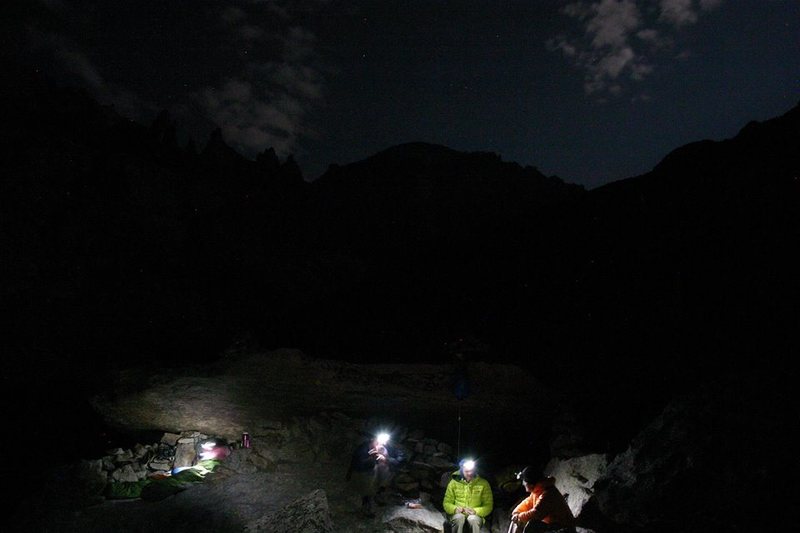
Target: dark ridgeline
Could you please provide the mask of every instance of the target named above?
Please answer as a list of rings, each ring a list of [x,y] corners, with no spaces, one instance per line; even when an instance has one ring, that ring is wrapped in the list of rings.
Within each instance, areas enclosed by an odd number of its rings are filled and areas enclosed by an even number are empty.
[[[584,193],[582,188],[542,175],[538,170],[503,161],[492,153],[461,153],[441,146],[413,143],[393,147],[363,161],[345,166],[333,166],[310,187],[308,210],[316,225],[308,234],[316,241],[313,247],[350,268],[340,293],[312,312],[311,319],[319,323],[311,329],[323,328],[329,331],[315,351],[335,350],[343,357],[384,353],[398,360],[443,360],[445,343],[471,336],[490,338],[494,353],[475,355],[514,359],[516,354],[506,353],[504,336],[495,335],[503,330],[511,306],[517,306],[527,283],[533,286],[551,268],[541,249],[543,237],[539,219],[546,206],[563,203]]]
[[[2,93],[3,301],[10,314],[7,356],[15,361],[7,389],[31,415],[43,389],[83,397],[103,384],[102,378],[122,368],[146,365],[182,365],[211,360],[245,332],[266,348],[291,346],[321,357],[381,361],[451,361],[446,348],[461,339],[477,339],[483,349],[469,357],[520,363],[549,385],[567,388],[586,401],[587,420],[597,422],[598,438],[619,447],[676,392],[730,371],[780,372],[796,348],[798,279],[798,195],[800,188],[800,110],[796,107],[780,118],[747,125],[733,140],[694,143],[676,150],[648,174],[589,191],[487,153],[464,153],[418,142],[390,148],[363,161],[331,168],[314,183],[306,183],[292,157],[282,162],[270,148],[253,161],[241,157],[216,131],[203,149],[181,145],[169,115],[163,112],[150,127],[134,123],[76,91],[56,88],[20,70]]]

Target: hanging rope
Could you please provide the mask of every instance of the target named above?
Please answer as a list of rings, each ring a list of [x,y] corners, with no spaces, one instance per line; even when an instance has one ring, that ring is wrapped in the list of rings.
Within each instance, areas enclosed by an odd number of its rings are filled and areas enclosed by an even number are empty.
[[[458,423],[457,446],[457,452],[456,456],[459,461],[461,457],[460,451],[461,429],[461,399],[458,402]]]
[[[462,401],[468,395],[469,385],[467,367],[463,354],[457,352],[454,371],[454,389],[455,395],[458,401],[458,424],[457,447],[457,455],[460,461],[461,451],[460,453],[461,430],[462,420],[461,413]]]

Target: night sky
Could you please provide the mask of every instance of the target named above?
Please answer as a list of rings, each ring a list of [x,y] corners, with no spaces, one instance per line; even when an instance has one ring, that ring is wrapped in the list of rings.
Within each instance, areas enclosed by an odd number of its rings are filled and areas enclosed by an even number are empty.
[[[671,150],[692,141],[733,137],[749,120],[763,120],[782,114],[797,103],[800,80],[800,2],[793,0],[567,0],[484,1],[220,0],[114,2],[109,0],[31,0],[4,17],[5,51],[58,82],[80,85],[125,116],[148,124],[161,109],[169,109],[185,140],[190,136],[202,147],[214,127],[221,126],[225,141],[250,158],[272,145],[282,157],[293,153],[308,180],[318,177],[330,163],[347,164],[402,142],[426,141],[465,151],[484,150],[589,188],[648,171]]]

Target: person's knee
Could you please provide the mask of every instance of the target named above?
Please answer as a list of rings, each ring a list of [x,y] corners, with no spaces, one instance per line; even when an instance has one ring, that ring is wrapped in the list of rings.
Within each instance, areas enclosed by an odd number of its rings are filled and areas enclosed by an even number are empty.
[[[465,519],[464,515],[460,514],[456,514],[450,517],[449,525],[451,533],[462,533],[464,528]]]
[[[476,515],[471,515],[467,517],[467,522],[470,527],[470,531],[475,532],[479,532],[483,522],[482,518]]]
[[[455,525],[463,525],[466,517],[462,514],[459,513],[454,515],[451,518],[451,523]]]

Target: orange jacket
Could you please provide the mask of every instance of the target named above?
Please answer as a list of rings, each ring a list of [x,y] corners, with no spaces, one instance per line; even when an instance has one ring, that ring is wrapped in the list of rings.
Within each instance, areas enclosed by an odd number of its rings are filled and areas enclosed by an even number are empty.
[[[575,519],[563,496],[555,486],[555,478],[549,477],[536,484],[528,497],[515,507],[512,513],[518,513],[520,521],[524,523],[532,521],[541,521],[547,524],[556,524],[566,526],[575,525]]]

